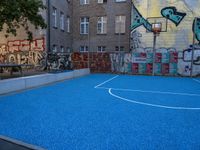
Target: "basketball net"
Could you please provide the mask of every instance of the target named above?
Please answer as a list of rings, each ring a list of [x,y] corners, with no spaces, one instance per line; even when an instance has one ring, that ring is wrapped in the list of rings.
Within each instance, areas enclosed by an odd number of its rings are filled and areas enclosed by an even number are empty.
[[[153,23],[152,26],[152,32],[155,34],[153,35],[159,36],[162,28],[162,24],[160,23]]]

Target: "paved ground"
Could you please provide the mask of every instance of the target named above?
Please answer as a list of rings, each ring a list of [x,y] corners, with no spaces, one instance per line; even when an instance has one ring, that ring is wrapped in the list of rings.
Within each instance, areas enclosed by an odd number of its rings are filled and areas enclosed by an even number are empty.
[[[0,150],[43,150],[40,148],[38,148],[34,146],[24,143],[21,142],[16,140],[10,139],[5,137],[1,137],[0,135]]]

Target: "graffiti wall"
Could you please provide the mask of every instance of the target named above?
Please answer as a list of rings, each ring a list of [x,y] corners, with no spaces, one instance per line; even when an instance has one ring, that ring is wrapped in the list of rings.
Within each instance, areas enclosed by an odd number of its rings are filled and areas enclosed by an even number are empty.
[[[110,58],[109,53],[82,53],[76,52],[72,54],[72,60],[73,68],[75,69],[88,68],[88,63],[89,65],[92,73],[93,72],[111,72],[111,62]],[[88,59],[89,57],[89,61]]]
[[[72,67],[71,58],[71,53],[48,53],[47,56],[47,70],[51,71],[64,70],[71,70],[73,66]]]
[[[0,63],[7,63],[24,64],[32,64],[35,66],[39,66],[37,65],[44,66],[45,62],[46,53],[45,52],[45,39],[43,38],[40,39],[35,39],[31,42],[27,40],[22,40],[8,41],[7,43],[3,44],[0,45]]]
[[[133,0],[131,27],[131,48],[133,52],[144,52],[142,53],[152,52],[153,42],[152,23],[157,22],[162,22],[162,31],[157,38],[156,46],[156,50],[158,53],[173,52],[178,52],[179,59],[178,62],[178,73],[181,75],[189,75],[191,72],[191,68],[193,68],[193,74],[196,75],[200,74],[200,70],[199,59],[200,55],[199,51],[200,43],[200,10],[199,8],[200,4],[200,0],[147,0]],[[192,60],[192,51],[194,48],[194,56]],[[193,36],[195,37],[193,43]]]
[[[77,52],[72,54],[72,58],[73,68],[76,69],[87,68],[89,63],[91,71],[92,72],[111,72],[115,73],[136,74],[152,74],[153,72],[153,53],[122,53],[124,52],[116,53],[81,53]],[[154,71],[156,75],[177,75],[178,52],[168,52],[166,53],[156,53],[156,56],[155,67]]]

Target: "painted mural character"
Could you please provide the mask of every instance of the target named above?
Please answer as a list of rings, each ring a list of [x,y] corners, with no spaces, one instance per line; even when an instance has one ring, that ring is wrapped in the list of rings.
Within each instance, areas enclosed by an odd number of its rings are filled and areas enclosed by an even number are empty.
[[[194,33],[196,38],[199,42],[200,45],[200,18],[196,18],[195,20],[194,18],[193,25],[193,29],[192,29]]]
[[[139,12],[135,6],[133,4],[132,8],[133,6],[132,11],[133,9],[132,16],[133,16],[132,21],[131,30],[133,30],[137,28],[138,27],[143,25],[148,31],[152,31],[152,25],[145,19],[143,17]]]
[[[177,11],[176,7],[166,7],[162,9],[161,12],[162,16],[168,19],[173,22],[176,26],[178,26],[182,20],[183,20],[186,15],[186,13],[180,12]]]

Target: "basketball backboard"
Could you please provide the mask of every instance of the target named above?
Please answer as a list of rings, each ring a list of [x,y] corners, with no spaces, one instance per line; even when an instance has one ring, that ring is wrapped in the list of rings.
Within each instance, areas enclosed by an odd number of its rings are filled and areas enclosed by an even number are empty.
[[[154,25],[152,24],[161,24],[161,31],[159,32],[167,32],[167,19],[163,17],[151,17],[147,18],[147,20],[150,24]],[[148,33],[151,31],[146,30],[147,33],[148,31]]]

